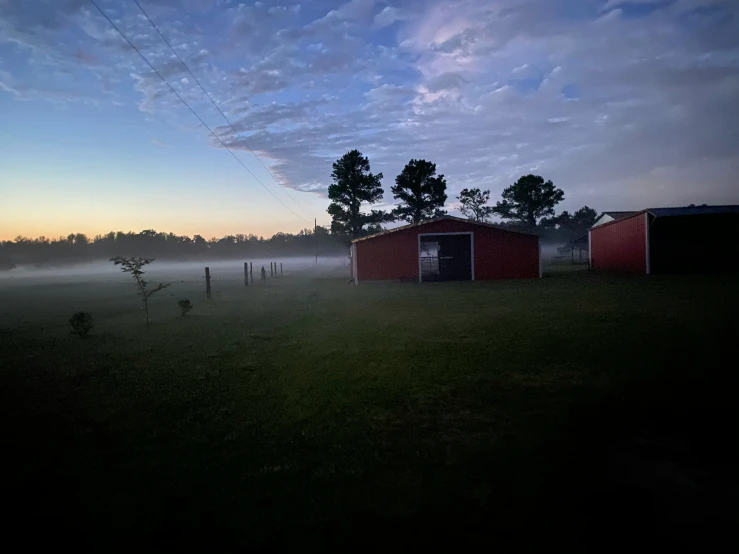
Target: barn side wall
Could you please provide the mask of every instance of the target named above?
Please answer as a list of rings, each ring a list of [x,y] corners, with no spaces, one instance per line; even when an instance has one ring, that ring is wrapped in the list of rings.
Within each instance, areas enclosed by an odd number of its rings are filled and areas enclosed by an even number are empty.
[[[631,217],[591,229],[591,267],[595,270],[632,272],[639,273],[646,273],[646,229],[645,214],[641,213]]]
[[[538,237],[454,220],[441,220],[357,242],[357,270],[359,282],[370,280],[418,280],[419,275],[418,246],[418,234],[474,232],[474,272],[475,280],[482,280],[516,278],[537,278],[539,274],[539,258]]]
[[[487,227],[475,231],[475,280],[483,280],[520,278],[539,278],[539,239],[535,236],[509,232]]]
[[[357,270],[359,282],[370,280],[419,280],[417,232],[409,233],[401,231],[354,243],[357,250]]]

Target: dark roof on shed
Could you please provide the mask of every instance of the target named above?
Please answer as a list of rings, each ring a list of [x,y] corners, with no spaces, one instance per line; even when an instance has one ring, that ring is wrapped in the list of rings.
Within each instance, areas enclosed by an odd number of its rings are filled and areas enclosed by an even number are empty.
[[[457,217],[448,215],[426,220],[416,224],[409,224],[357,239],[353,239],[352,243],[362,241],[408,229],[415,227],[421,227],[430,223],[446,220],[456,221],[465,223],[474,226],[494,228],[500,231],[533,236],[539,236],[534,233],[523,231],[517,231],[505,228],[498,225],[488,223],[484,223]]]
[[[598,229],[615,224],[624,219],[647,213],[656,218],[663,217],[676,217],[706,215],[739,214],[739,205],[724,205],[720,206],[694,206],[666,208],[652,208],[634,212],[629,216],[623,217],[596,227],[591,227],[592,230]]]
[[[724,214],[739,213],[739,205],[724,205],[720,206],[692,206],[684,207],[662,208],[652,208],[645,210],[656,217],[671,217],[697,215],[707,215]]]

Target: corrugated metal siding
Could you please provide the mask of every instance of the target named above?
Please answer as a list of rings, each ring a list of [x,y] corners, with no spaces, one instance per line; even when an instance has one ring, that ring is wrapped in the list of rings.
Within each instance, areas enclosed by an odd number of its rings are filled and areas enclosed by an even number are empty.
[[[591,229],[591,264],[593,269],[600,270],[621,271],[646,273],[646,258],[645,213]]]
[[[509,233],[491,228],[481,228],[475,231],[475,280],[484,280],[518,278],[539,278],[539,237],[529,235]]]
[[[418,234],[473,232],[474,250],[474,268],[475,280],[481,280],[515,278],[537,278],[539,274],[539,260],[538,237],[524,234],[508,232],[490,227],[480,226],[470,223],[452,220],[442,220],[357,242],[357,271],[360,283],[365,280],[418,280],[419,261],[418,256]]]
[[[383,235],[367,240],[354,243],[357,253],[357,270],[359,282],[370,280],[383,280],[418,279],[418,254],[417,231],[414,229],[409,232],[400,232]]]

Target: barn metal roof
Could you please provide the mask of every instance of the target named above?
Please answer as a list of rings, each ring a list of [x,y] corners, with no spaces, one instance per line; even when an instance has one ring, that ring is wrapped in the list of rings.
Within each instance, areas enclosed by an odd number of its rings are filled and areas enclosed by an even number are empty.
[[[671,217],[697,215],[705,215],[724,214],[739,213],[739,205],[724,205],[720,206],[692,206],[684,207],[662,208],[652,208],[645,210],[655,217]]]
[[[607,215],[616,219],[627,217],[638,213],[638,211],[605,211],[600,215]]]
[[[426,220],[419,223],[405,225],[378,233],[353,240],[352,243],[362,241],[408,229],[415,227],[421,227],[430,223],[447,220],[462,222],[470,225],[484,227],[494,228],[500,231],[533,236],[539,236],[534,233],[523,231],[517,231],[501,227],[501,226],[493,224],[480,222],[458,217],[447,215]]]

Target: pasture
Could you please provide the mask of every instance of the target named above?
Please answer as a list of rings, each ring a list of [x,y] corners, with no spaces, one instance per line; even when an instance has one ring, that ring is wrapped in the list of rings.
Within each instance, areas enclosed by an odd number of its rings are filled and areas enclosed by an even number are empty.
[[[499,546],[507,549],[600,550],[639,544],[732,549],[737,500],[736,340],[739,336],[737,276],[629,277],[553,271],[540,280],[475,283],[346,285],[346,271],[338,266],[296,273],[245,288],[237,275],[213,282],[214,298],[206,302],[202,280],[153,271],[150,277],[174,282],[151,300],[152,322],[147,329],[132,280],[123,274],[0,281],[0,363],[3,451],[3,496],[12,513],[4,522],[27,542],[115,549],[182,548],[308,550],[354,547],[397,552],[450,544],[456,547]],[[71,336],[67,320],[74,311],[90,310],[96,323],[90,338]],[[195,308],[180,318],[175,300],[189,297]]]

